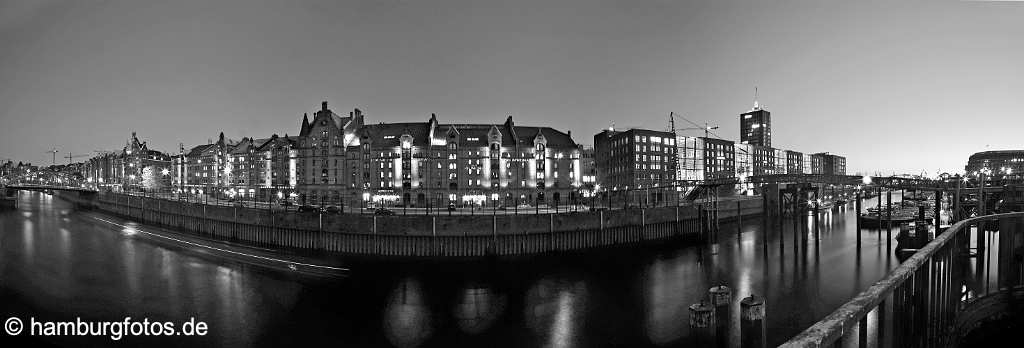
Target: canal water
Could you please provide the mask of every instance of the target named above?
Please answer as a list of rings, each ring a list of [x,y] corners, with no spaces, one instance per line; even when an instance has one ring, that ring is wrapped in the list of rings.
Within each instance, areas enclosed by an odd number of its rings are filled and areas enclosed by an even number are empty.
[[[794,245],[794,225],[790,220],[769,229],[767,249],[762,243],[761,219],[745,219],[742,226],[723,224],[717,246],[667,245],[498,261],[345,263],[349,271],[341,275],[310,274],[249,262],[211,249],[154,237],[149,233],[175,236],[174,232],[135,223],[93,211],[79,211],[66,202],[41,193],[21,192],[18,210],[0,212],[0,316],[52,321],[123,321],[125,317],[182,323],[192,318],[207,323],[209,334],[201,337],[126,337],[116,341],[108,337],[31,337],[32,344],[90,346],[128,345],[242,347],[280,346],[312,341],[323,345],[350,347],[675,347],[691,345],[688,306],[705,298],[709,287],[725,284],[733,289],[733,344],[738,344],[738,300],[753,293],[766,297],[768,343],[773,346],[785,341],[881,278],[900,263],[886,247],[885,232],[864,230],[862,248],[857,252],[854,208],[838,208],[822,216],[816,241],[813,227],[807,226],[807,241]],[[12,338],[0,333],[0,343]]]

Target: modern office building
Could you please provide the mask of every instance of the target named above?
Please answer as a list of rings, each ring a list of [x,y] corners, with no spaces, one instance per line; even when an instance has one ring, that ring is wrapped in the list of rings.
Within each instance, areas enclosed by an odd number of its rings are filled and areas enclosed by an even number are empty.
[[[785,161],[786,165],[784,174],[805,174],[804,157],[802,153],[797,151],[785,150]]]
[[[753,174],[752,150],[750,145],[742,144],[736,144],[731,141],[714,138],[677,136],[676,141],[679,167],[678,176],[680,182],[739,179],[745,178]]]
[[[598,185],[610,189],[620,189],[662,187],[672,186],[676,181],[677,161],[677,148],[675,135],[671,132],[642,129],[631,129],[619,131],[612,129],[607,129],[593,136]]]
[[[837,175],[846,175],[846,161],[845,157],[832,154],[825,152],[820,153],[811,154],[811,173],[814,174]]]
[[[740,115],[740,144],[748,144],[765,147],[771,147],[771,113],[761,108],[755,100],[755,104],[752,110]]]

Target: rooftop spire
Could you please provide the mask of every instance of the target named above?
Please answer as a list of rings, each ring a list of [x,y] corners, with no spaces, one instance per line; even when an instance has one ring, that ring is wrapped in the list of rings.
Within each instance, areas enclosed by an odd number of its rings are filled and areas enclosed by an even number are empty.
[[[755,90],[754,101],[753,110],[759,110],[760,108],[758,101],[758,90],[756,86],[755,85]]]

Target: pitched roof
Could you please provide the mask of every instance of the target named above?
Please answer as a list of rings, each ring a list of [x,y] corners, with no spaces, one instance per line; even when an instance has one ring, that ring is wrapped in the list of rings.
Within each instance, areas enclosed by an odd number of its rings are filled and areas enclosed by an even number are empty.
[[[194,147],[190,150],[188,151],[187,156],[192,157],[197,156],[201,156],[203,152],[204,152],[209,148],[214,146],[214,144],[205,144],[203,145],[199,145]]]
[[[363,125],[357,132],[364,143],[370,142],[377,146],[400,146],[401,137],[406,134],[413,136],[413,146],[429,146],[429,124],[424,122],[416,123],[383,123],[372,125]]]

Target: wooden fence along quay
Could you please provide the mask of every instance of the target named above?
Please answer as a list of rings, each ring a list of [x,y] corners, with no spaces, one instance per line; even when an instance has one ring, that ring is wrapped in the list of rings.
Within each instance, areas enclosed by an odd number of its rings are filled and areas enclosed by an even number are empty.
[[[732,219],[739,215],[760,215],[762,204],[761,200],[744,200],[732,207],[709,212],[695,205],[543,214],[501,215],[392,215],[307,213],[274,211],[263,209],[211,205],[107,192],[91,193],[57,192],[58,196],[73,202],[141,222],[170,228],[204,237],[270,248],[287,248],[354,255],[412,257],[466,257],[527,255],[561,251],[572,251],[683,239],[708,240],[716,235],[717,221]]]

